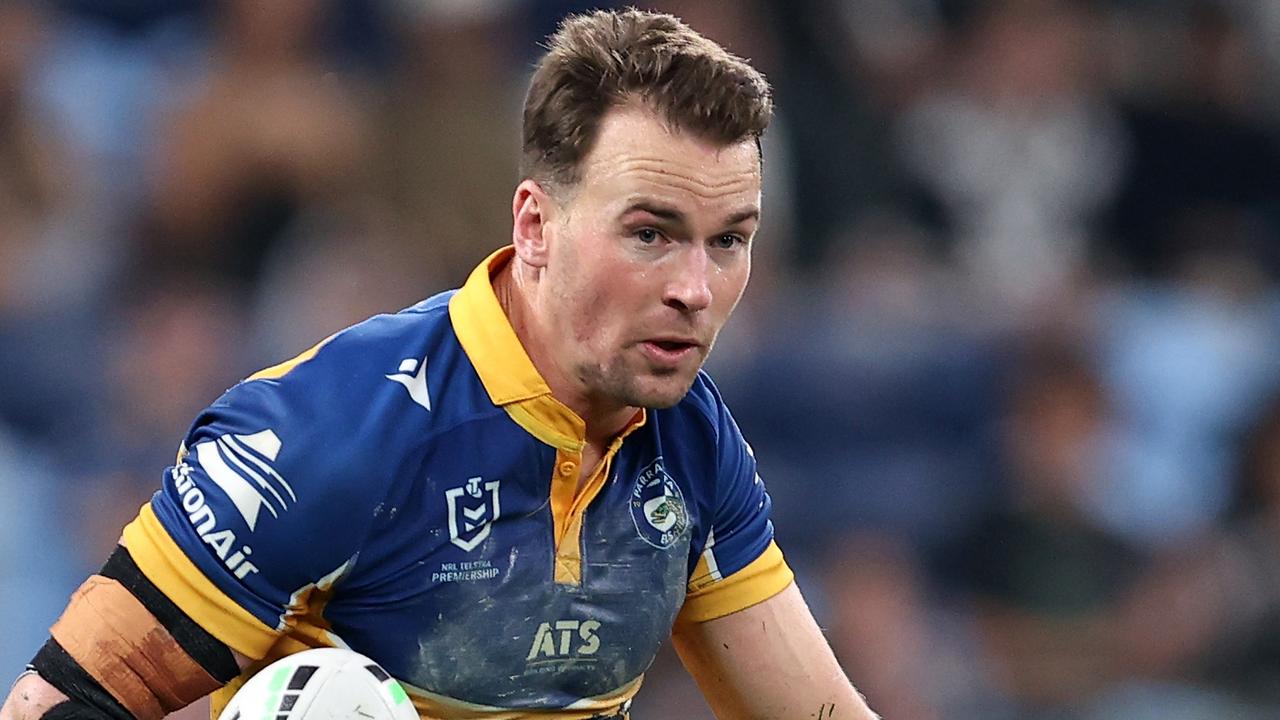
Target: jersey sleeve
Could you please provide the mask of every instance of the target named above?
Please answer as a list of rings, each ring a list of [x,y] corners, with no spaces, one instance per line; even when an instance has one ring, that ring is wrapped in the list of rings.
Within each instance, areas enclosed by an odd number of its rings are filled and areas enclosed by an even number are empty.
[[[350,570],[370,525],[379,494],[348,449],[351,440],[325,420],[324,388],[307,388],[287,379],[257,376],[234,387],[198,417],[184,440],[175,465],[165,470],[162,487],[124,532],[124,541],[143,573],[200,626],[233,649],[251,658],[260,659],[296,618],[307,614],[311,589],[327,590]]]
[[[679,620],[686,622],[701,622],[724,616],[762,602],[782,591],[793,581],[794,577],[774,539],[773,525],[770,519],[771,500],[759,475],[753,454],[727,409],[715,394],[717,462],[716,501],[711,527],[688,584],[686,599]]]

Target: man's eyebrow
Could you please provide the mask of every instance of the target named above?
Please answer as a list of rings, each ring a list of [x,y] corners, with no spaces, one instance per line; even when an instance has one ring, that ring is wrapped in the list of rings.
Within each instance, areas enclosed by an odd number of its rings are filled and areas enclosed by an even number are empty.
[[[624,215],[639,211],[647,213],[661,219],[683,224],[685,220],[684,214],[678,209],[648,200],[642,200],[632,201],[623,211]]]
[[[649,200],[642,199],[631,202],[623,211],[624,215],[634,212],[645,212],[659,219],[683,225],[686,221],[685,215],[679,209]],[[760,216],[759,208],[752,207],[735,213],[728,218],[724,224],[729,227],[749,220],[759,220]]]

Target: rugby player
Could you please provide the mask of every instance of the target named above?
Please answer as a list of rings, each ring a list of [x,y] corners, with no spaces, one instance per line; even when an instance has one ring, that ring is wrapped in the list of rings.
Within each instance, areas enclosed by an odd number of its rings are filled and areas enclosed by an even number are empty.
[[[872,718],[814,621],[773,538],[769,501],[747,444],[701,366],[746,285],[761,199],[760,137],[772,116],[769,87],[757,71],[670,16],[630,10],[578,16],[562,23],[533,75],[524,111],[522,180],[514,192],[512,244],[489,255],[462,288],[344,330],[290,361],[257,373],[234,387],[196,418],[159,490],[130,525],[105,566],[78,589],[0,711],[0,720],[157,719],[215,690],[214,714],[247,677],[274,659],[311,647],[348,647],[374,658],[404,684],[423,718],[624,718],[659,645],[669,637],[719,718]]]

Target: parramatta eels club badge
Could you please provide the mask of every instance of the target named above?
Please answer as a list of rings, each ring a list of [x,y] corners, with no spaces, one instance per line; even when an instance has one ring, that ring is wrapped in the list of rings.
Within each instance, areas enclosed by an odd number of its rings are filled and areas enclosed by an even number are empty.
[[[685,533],[689,526],[688,512],[680,487],[664,469],[663,461],[660,456],[647,466],[639,473],[632,490],[630,504],[632,519],[641,538],[656,548],[665,549],[673,544]]]
[[[445,494],[448,511],[448,520],[451,542],[465,551],[471,551],[488,537],[491,525],[500,515],[499,489],[500,481],[495,480],[486,482],[480,477],[474,477],[467,480],[465,486],[446,490]]]

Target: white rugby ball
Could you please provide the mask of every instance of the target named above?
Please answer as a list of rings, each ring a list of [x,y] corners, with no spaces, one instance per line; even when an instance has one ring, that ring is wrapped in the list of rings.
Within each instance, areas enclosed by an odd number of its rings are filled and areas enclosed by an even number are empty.
[[[254,675],[234,696],[220,715],[218,720],[419,720],[419,716],[400,684],[368,657],[349,650],[324,648],[303,651],[278,660]]]

